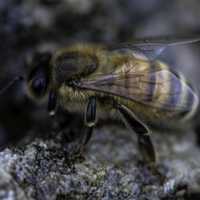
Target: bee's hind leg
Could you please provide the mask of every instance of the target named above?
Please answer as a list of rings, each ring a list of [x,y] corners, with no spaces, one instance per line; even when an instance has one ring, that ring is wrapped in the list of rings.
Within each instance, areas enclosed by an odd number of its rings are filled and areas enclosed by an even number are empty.
[[[156,161],[156,157],[154,148],[153,144],[151,140],[150,134],[148,129],[141,121],[136,118],[132,111],[125,106],[123,105],[119,105],[118,103],[117,108],[117,110],[120,112],[122,116],[125,121],[126,125],[136,132],[138,140],[138,143],[139,149],[142,154],[144,161],[149,164],[157,162]]]
[[[84,135],[85,136],[83,141],[83,145],[86,146],[90,140],[92,136],[93,131],[93,127],[85,127],[85,128],[84,132],[85,130]]]

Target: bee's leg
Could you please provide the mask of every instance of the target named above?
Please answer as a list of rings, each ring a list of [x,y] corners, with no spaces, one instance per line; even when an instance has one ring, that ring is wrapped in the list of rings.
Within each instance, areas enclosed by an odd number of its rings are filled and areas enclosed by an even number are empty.
[[[92,135],[94,124],[95,126],[96,120],[96,97],[92,96],[93,97],[90,97],[87,105],[84,118],[85,126],[86,126],[84,135],[85,135],[84,143],[82,144],[86,145],[89,141]]]
[[[49,115],[53,116],[54,114],[55,116],[57,101],[57,95],[55,91],[51,90],[49,93],[48,102],[48,109]]]
[[[78,152],[81,153],[83,152],[85,147],[91,138],[93,132],[93,128],[96,122],[96,97],[92,96],[93,97],[90,97],[87,105],[86,110],[84,114],[84,129],[82,135],[80,139],[80,146]]]
[[[85,121],[85,125],[88,127],[93,127],[95,125],[96,121],[96,97],[92,96],[91,98],[90,96],[86,109],[84,119]]]
[[[155,163],[156,161],[156,157],[154,147],[150,137],[149,131],[147,127],[139,120],[136,118],[132,111],[125,106],[123,105],[117,105],[117,108],[119,112],[120,112],[124,119],[126,124],[133,130],[136,132],[138,138],[138,142],[139,150],[141,151],[144,161],[150,164],[151,163]]]
[[[84,146],[87,145],[87,144],[91,138],[93,131],[93,127],[85,127],[85,132],[84,133],[85,137],[83,143]]]

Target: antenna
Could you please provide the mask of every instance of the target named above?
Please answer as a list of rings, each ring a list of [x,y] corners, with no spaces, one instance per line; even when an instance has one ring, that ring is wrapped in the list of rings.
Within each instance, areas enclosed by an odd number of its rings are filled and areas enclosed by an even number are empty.
[[[9,82],[6,86],[1,89],[0,90],[0,95],[1,95],[9,89],[19,81],[20,81],[24,80],[24,77],[20,76],[16,76],[14,79]]]

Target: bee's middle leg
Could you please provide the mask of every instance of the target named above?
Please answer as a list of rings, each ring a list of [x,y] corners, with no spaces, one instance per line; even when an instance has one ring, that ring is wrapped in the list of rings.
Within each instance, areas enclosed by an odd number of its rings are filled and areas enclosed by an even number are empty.
[[[82,144],[84,146],[88,143],[91,138],[93,132],[93,128],[96,123],[96,97],[93,96],[89,98],[87,106],[85,112],[84,117],[84,121],[85,127],[83,135]]]

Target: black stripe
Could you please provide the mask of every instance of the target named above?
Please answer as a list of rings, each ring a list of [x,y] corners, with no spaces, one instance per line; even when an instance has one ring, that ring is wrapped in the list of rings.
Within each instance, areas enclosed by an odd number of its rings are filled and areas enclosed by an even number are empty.
[[[126,73],[125,71],[124,77],[125,75],[125,80],[124,78],[125,82],[124,85],[125,83],[125,87],[128,93],[127,95],[131,94],[130,93],[130,86],[131,88],[130,83],[130,78],[127,71]]]
[[[157,67],[156,68],[156,63],[154,62],[152,62],[150,66],[149,77],[149,83],[148,85],[146,94],[147,94],[145,98],[145,101],[150,102],[152,102],[154,97],[154,95],[156,84],[156,76],[155,72]]]

